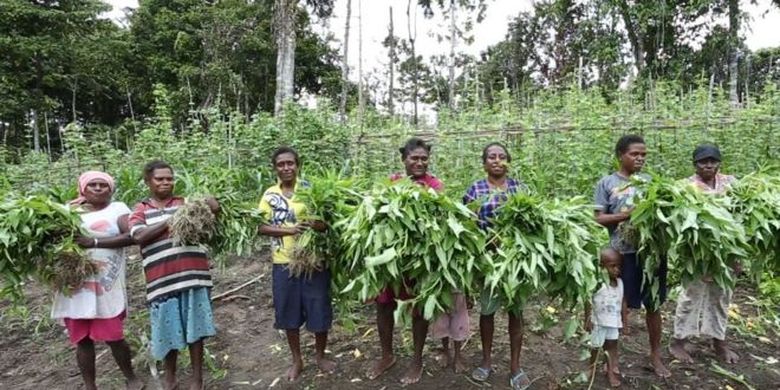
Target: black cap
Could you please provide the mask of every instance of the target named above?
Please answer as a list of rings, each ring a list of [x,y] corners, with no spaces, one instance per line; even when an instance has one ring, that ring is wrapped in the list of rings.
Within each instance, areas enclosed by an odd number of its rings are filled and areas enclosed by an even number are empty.
[[[719,148],[713,145],[708,144],[704,144],[696,147],[693,154],[693,161],[696,162],[709,158],[721,161],[721,154]]]

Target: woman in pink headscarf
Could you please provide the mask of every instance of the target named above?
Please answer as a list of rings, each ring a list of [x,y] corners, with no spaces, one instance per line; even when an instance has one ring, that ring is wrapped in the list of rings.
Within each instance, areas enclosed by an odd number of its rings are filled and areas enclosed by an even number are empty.
[[[80,215],[83,229],[88,235],[77,238],[76,243],[86,249],[86,253],[97,266],[98,273],[84,281],[81,286],[76,286],[69,296],[59,292],[55,296],[51,317],[65,324],[70,341],[76,346],[77,362],[87,390],[96,389],[95,342],[102,341],[108,344],[117,363],[125,377],[128,389],[141,389],[145,386],[135,375],[132,368],[130,348],[124,339],[123,323],[127,308],[127,298],[125,286],[126,246],[134,244],[128,233],[127,224],[129,209],[123,202],[113,202],[114,180],[109,174],[96,171],[82,173],[78,181],[79,197],[69,203]]]

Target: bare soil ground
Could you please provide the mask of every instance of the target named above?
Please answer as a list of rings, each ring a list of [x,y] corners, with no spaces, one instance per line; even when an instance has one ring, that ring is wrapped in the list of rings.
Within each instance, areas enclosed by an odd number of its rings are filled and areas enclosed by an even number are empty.
[[[207,389],[397,389],[411,354],[411,335],[409,330],[397,327],[395,337],[398,363],[384,375],[375,381],[367,381],[365,374],[373,358],[378,357],[379,349],[371,306],[361,306],[349,313],[342,313],[332,331],[329,354],[340,365],[337,374],[328,375],[318,372],[312,361],[314,336],[307,334],[302,338],[306,365],[302,379],[291,385],[283,378],[290,360],[284,335],[274,330],[269,258],[267,253],[252,259],[238,260],[225,270],[214,271],[215,285],[213,294],[217,295],[261,275],[258,281],[213,303],[219,335],[207,341]],[[642,312],[630,315],[631,335],[621,339],[621,368],[623,372],[623,389],[747,389],[746,383],[756,389],[780,389],[780,343],[775,333],[760,336],[748,334],[730,336],[731,346],[742,358],[738,364],[721,366],[744,379],[744,383],[715,372],[715,358],[705,342],[697,341],[696,363],[689,365],[673,361],[667,352],[664,357],[674,375],[668,380],[656,379],[645,356],[648,350]],[[47,319],[51,295],[31,284],[28,289],[27,302],[23,309],[13,308],[9,302],[0,302],[0,389],[83,389],[74,353],[61,326]],[[576,341],[563,342],[562,324],[570,314],[557,312],[554,317],[539,315],[547,306],[541,303],[525,311],[527,328],[522,357],[523,367],[533,382],[531,389],[586,389],[591,385],[581,379],[588,364],[580,359],[585,351]],[[425,370],[421,383],[406,387],[425,390],[441,389],[507,388],[509,347],[506,331],[506,316],[498,315],[493,359],[496,371],[487,383],[476,383],[466,375],[457,375],[439,365],[434,358],[438,342],[429,340],[426,350]],[[149,389],[158,389],[157,368],[145,355],[143,351],[148,324],[144,315],[143,282],[140,268],[136,261],[128,271],[131,311],[126,327],[128,340],[136,352],[134,364]],[[106,346],[100,345],[97,350],[98,385],[104,389],[123,389],[123,380]],[[472,313],[471,336],[463,350],[470,366],[474,367],[481,361],[477,313]],[[756,314],[752,306],[745,303],[746,297],[755,293],[741,287],[735,295],[740,315],[750,317]],[[664,345],[668,345],[674,301],[665,304]],[[592,385],[593,389],[606,389],[609,385],[600,373]],[[186,385],[188,370],[183,362],[179,377],[182,385]],[[188,361],[185,355],[179,362]]]

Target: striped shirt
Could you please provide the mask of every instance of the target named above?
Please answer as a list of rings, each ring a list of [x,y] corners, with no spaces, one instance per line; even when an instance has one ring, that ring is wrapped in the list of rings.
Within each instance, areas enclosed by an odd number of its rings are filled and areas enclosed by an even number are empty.
[[[153,242],[141,247],[144,271],[147,286],[146,290],[147,302],[163,299],[189,289],[204,287],[211,288],[212,284],[208,258],[205,250],[198,246],[185,246],[174,243],[167,232],[157,237]],[[185,201],[182,197],[171,197],[162,209],[155,207],[150,199],[143,200],[137,205],[129,220],[130,233],[132,237],[140,230],[154,224],[167,221]]]

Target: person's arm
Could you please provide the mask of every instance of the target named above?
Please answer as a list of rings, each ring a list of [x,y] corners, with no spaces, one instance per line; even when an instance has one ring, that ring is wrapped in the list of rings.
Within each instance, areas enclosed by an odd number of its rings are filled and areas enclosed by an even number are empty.
[[[289,227],[275,226],[267,224],[264,224],[259,227],[259,233],[267,236],[274,237],[282,237],[300,234],[306,231],[309,227],[303,224],[298,224],[293,227]]]
[[[135,243],[128,233],[121,233],[120,235],[109,237],[98,238],[81,236],[76,239],[76,243],[83,248],[120,248],[132,245]]]
[[[107,248],[109,249],[126,247],[134,244],[134,240],[130,237],[127,224],[128,218],[128,214],[120,215],[117,221],[120,232],[120,234],[116,236],[99,238],[82,236],[76,238],[76,243],[83,248]]]
[[[134,211],[129,217],[127,224],[130,236],[136,244],[143,246],[147,245],[157,239],[163,234],[167,233],[168,227],[167,221],[163,221],[152,225],[147,225],[144,212],[144,205],[141,203],[136,206]],[[121,220],[120,222],[120,230],[121,228]]]
[[[628,321],[628,310],[627,301],[624,296],[622,300],[621,311],[621,321],[623,325],[623,328],[621,328],[621,333],[625,335],[626,333],[627,335]]]
[[[610,214],[605,212],[609,208],[611,192],[603,180],[597,183],[594,196],[594,203],[596,207],[595,214],[594,214],[596,222],[605,227],[612,227],[617,225],[622,222],[627,221],[630,217],[630,210],[626,212]]]
[[[168,231],[168,227],[167,221],[163,221],[150,225],[141,227],[137,227],[132,233],[132,238],[136,244],[143,246],[147,245],[153,242]]]
[[[624,212],[613,214],[607,214],[600,210],[595,210],[595,218],[596,222],[605,227],[609,227],[617,225],[620,223],[630,219],[630,212]]]
[[[592,331],[593,327],[591,316],[592,309],[591,302],[589,301],[585,303],[584,318],[584,326],[585,330],[589,332]]]

